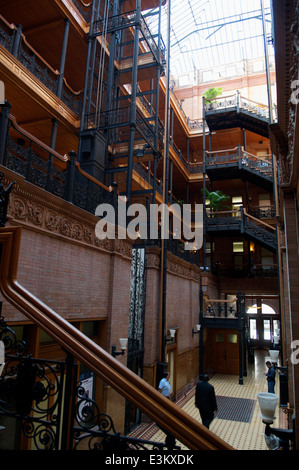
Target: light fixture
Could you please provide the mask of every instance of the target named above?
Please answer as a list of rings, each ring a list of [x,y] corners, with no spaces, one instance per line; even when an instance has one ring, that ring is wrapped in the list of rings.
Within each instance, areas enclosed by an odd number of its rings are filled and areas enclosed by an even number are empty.
[[[265,430],[265,438],[267,445],[269,449],[274,449],[281,448],[284,450],[289,450],[289,440],[294,444],[295,435],[293,429],[285,429],[275,428],[271,427],[276,417],[274,416],[278,401],[278,395],[271,393],[258,393],[257,396],[261,412],[262,422],[266,425]],[[276,440],[273,439],[273,436],[276,436]]]
[[[114,345],[112,345],[112,351],[111,353],[113,357],[115,357],[119,355],[124,355],[127,348],[128,339],[126,338],[121,338],[119,339],[120,343],[120,347],[121,351],[116,351],[116,346]]]
[[[169,336],[171,337],[167,337],[167,335],[165,339],[166,341],[167,342],[173,341],[173,340],[175,337],[176,333],[176,329],[170,329],[168,330],[169,332]]]
[[[201,325],[199,324],[196,325],[196,329],[195,331],[193,327],[192,330],[192,336],[196,335],[194,334],[198,334],[200,333]]]
[[[273,424],[273,421],[277,418],[274,416],[278,400],[278,396],[272,393],[268,393],[264,392],[266,393],[258,393],[257,396],[261,412],[261,415],[260,415],[262,419],[265,424]]]

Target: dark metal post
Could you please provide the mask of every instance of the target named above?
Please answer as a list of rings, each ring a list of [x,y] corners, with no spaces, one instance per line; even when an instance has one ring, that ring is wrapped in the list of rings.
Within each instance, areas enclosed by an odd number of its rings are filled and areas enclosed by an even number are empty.
[[[246,327],[245,323],[247,320],[246,321],[245,308],[245,296],[246,295],[242,294],[241,299],[241,310],[242,324],[242,328],[243,348],[243,369],[244,377],[247,377],[247,346]]]
[[[7,138],[9,122],[9,118],[10,110],[11,106],[9,102],[5,101],[5,102],[2,106],[1,104],[0,125],[0,164],[3,165],[4,163],[6,151]]]
[[[133,56],[132,74],[131,95],[130,120],[129,150],[128,158],[127,181],[127,186],[126,193],[128,204],[131,204],[132,184],[133,160],[134,154],[134,142],[135,134],[136,118],[137,96],[137,85],[138,67],[139,45],[139,40],[141,24],[141,0],[136,0],[135,27],[134,37]]]
[[[12,55],[17,58],[18,57],[19,47],[21,42],[22,32],[22,25],[18,24],[20,25],[17,25],[17,29],[15,32],[14,38],[13,40]]]
[[[69,398],[72,397],[75,399],[76,395],[75,390],[76,379],[76,375],[74,365],[74,357],[69,353],[66,358],[66,367],[64,391],[63,410],[62,420],[61,437],[60,450],[72,450],[72,428],[74,425],[75,416],[72,412],[72,400]]]
[[[262,23],[263,29],[264,48],[265,56],[265,65],[266,69],[267,87],[268,98],[269,114],[269,123],[270,125],[273,121],[272,112],[272,102],[271,85],[269,65],[269,58],[267,45],[266,28],[265,17],[264,4],[264,0],[261,0]]]
[[[53,149],[55,149],[57,133],[58,122],[59,122],[56,118],[52,118],[52,128],[50,146]],[[46,189],[50,191],[51,183],[51,174],[53,166],[53,162],[54,158],[52,154],[49,155],[48,166],[48,172],[47,176]]]
[[[160,83],[160,79],[162,70],[161,57],[161,24],[162,2],[164,0],[159,0],[159,6],[158,29],[158,51],[159,63],[157,67],[156,86],[156,91],[155,114],[155,147],[154,158],[153,181],[153,185],[152,204],[155,204],[156,197],[157,175],[157,170],[159,154],[159,101]]]
[[[70,20],[66,18],[65,22],[65,26],[63,40],[62,48],[61,52],[60,65],[59,71],[60,75],[58,80],[56,94],[58,98],[61,98],[63,86],[63,82],[65,65],[68,40],[70,25]]]
[[[203,295],[202,284],[202,280],[200,280],[200,298],[199,296],[200,304],[199,323],[201,326],[199,336],[200,336],[199,355],[199,377],[200,379],[203,375],[203,358],[204,354],[203,337]]]
[[[83,131],[85,123],[86,101],[87,97],[88,87],[89,76],[92,72],[90,69],[90,64],[92,45],[94,40],[91,35],[89,35],[88,40],[87,58],[86,61],[85,78],[83,91],[82,108],[80,127],[80,131]],[[96,6],[96,2],[92,2],[92,9],[91,20],[90,24],[92,29],[94,22],[95,10]],[[81,140],[80,138],[79,145],[79,157],[81,153]]]
[[[166,88],[165,113],[164,147],[163,176],[163,208],[167,207],[168,202],[169,154],[169,142],[170,120],[170,42],[171,20],[171,0],[168,0],[167,29],[167,56],[166,75],[167,79]],[[166,295],[167,273],[167,250],[165,242],[166,235],[165,231],[166,227],[166,218],[169,214],[165,214],[163,209],[164,217],[164,221],[162,218],[161,249],[161,277],[160,300],[160,362],[165,363],[166,332]]]
[[[68,160],[67,165],[67,172],[66,191],[65,198],[68,202],[72,203],[73,202],[73,198],[75,179],[75,172],[76,168],[75,166],[76,160],[76,156],[77,156],[75,151],[71,151],[69,154],[70,159]]]
[[[205,272],[206,270],[206,152],[205,131],[205,98],[203,95],[202,100],[203,111],[202,109],[203,119],[203,169],[203,268]]]
[[[238,293],[237,298],[237,302],[238,322],[238,331],[239,351],[239,384],[242,385],[243,383],[243,350],[242,343],[243,345],[242,325],[242,321],[241,302],[241,298],[240,293]]]

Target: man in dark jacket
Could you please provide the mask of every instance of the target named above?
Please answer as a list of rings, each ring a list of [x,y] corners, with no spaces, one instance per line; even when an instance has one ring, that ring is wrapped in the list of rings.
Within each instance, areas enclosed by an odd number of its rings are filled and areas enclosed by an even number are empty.
[[[196,386],[195,399],[195,404],[199,411],[203,425],[209,429],[209,427],[214,418],[215,413],[217,410],[217,404],[214,387],[208,383],[208,376],[204,375],[202,380],[198,382]]]
[[[275,383],[275,369],[269,360],[268,362],[267,360],[266,365],[268,368],[268,372],[264,374],[267,378],[268,384],[268,393],[273,393],[274,395]]]

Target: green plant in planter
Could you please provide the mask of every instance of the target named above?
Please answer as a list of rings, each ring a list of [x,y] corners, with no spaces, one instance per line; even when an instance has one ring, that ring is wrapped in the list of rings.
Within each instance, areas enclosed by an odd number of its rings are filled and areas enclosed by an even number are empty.
[[[229,196],[225,195],[222,191],[218,190],[210,192],[208,189],[205,189],[205,194],[206,200],[208,199],[210,203],[209,206],[212,211],[213,212],[217,212],[224,209],[229,208],[229,206],[223,204],[229,199]],[[203,194],[203,189],[202,192]]]
[[[206,105],[207,104],[211,104],[216,98],[222,94],[222,88],[216,88],[212,87],[203,93],[205,100]]]

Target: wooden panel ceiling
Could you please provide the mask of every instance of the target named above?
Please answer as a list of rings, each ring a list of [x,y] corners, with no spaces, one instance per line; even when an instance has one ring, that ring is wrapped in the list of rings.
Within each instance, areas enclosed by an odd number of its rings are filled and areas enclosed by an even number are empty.
[[[66,16],[56,3],[50,0],[11,0],[8,2],[2,2],[1,9],[1,14],[7,21],[16,25],[21,24],[23,28],[23,33],[27,41],[42,57],[54,69],[59,70],[61,50],[64,32],[64,22]],[[85,66],[87,51],[87,42],[82,30],[81,35],[78,29],[74,27],[75,21],[70,27],[65,72],[65,77],[69,85],[74,91],[78,91],[82,89],[84,85]]]

